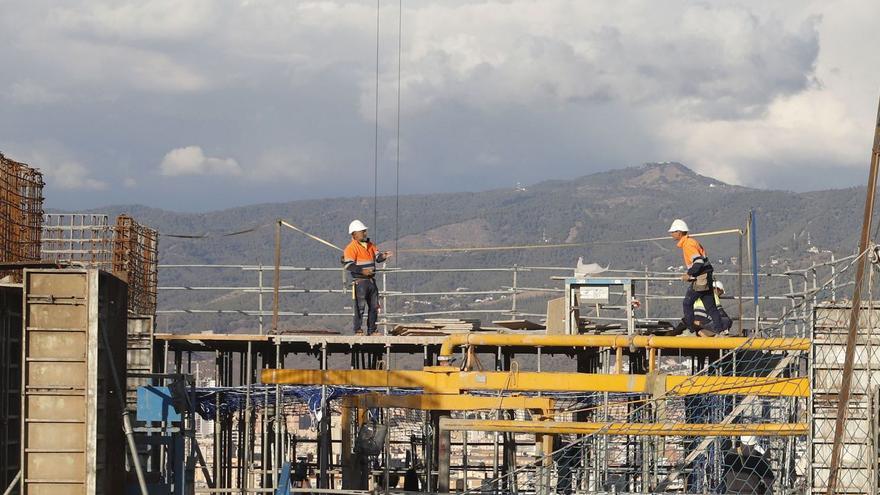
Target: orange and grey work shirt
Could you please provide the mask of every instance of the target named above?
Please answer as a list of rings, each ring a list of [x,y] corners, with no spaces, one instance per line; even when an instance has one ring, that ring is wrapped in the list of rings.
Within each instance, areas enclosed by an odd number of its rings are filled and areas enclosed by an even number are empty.
[[[697,240],[685,235],[679,241],[677,246],[682,249],[683,256],[688,275],[695,277],[710,267],[706,252],[702,246]]]
[[[375,245],[368,240],[363,242],[352,240],[344,250],[342,262],[345,269],[349,271],[354,279],[362,279],[373,278],[373,274],[368,276],[363,274],[363,270],[367,268],[375,270],[376,264],[384,262],[386,258],[379,252]]]

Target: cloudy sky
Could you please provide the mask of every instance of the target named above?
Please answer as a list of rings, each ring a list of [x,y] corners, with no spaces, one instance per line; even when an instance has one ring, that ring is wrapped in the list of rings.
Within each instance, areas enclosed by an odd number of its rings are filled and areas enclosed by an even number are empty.
[[[854,185],[865,181],[880,81],[875,47],[880,46],[880,3],[875,0],[757,1],[405,0],[402,14],[400,136],[401,193],[476,190],[571,177],[653,161],[679,161],[704,174],[743,185],[803,190]],[[207,0],[58,1],[0,0],[0,152],[45,171],[48,207],[77,208],[135,202],[175,210],[198,211],[255,203],[332,196],[372,195],[375,129],[377,5],[375,1]],[[398,0],[379,1],[379,193],[394,193],[397,144]]]

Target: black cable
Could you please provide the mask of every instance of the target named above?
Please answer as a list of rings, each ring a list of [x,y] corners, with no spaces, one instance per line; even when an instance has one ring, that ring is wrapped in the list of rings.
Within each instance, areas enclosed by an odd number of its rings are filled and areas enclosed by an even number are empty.
[[[395,239],[394,250],[396,256],[398,254],[399,232],[399,207],[400,163],[400,140],[401,106],[401,76],[402,32],[402,19],[403,13],[402,0],[399,0],[398,39],[398,63],[397,86],[397,126],[396,149],[396,171],[395,194],[395,226],[394,233]]]
[[[377,232],[378,200],[378,167],[379,125],[378,119],[379,111],[379,99],[380,43],[380,0],[377,0],[376,19],[376,59],[375,92],[375,107],[374,112],[375,126],[374,149],[374,208],[373,223],[372,227],[374,234]]]

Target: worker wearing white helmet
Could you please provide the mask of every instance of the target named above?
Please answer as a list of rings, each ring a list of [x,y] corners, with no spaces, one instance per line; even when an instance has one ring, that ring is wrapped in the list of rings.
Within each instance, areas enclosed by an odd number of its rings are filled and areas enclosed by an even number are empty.
[[[772,493],[775,477],[770,458],[757,437],[744,435],[738,438],[733,437],[731,447],[724,454],[722,459],[723,471],[721,482],[715,493],[746,495],[763,495]]]
[[[732,327],[732,320],[727,314],[722,305],[721,297],[724,293],[724,284],[719,280],[713,281],[714,291],[714,298],[720,317],[720,324],[714,324],[715,332],[729,331]],[[710,332],[704,329],[709,327],[710,318],[701,299],[698,299],[694,305],[695,325],[703,329],[706,334]]]
[[[374,279],[376,266],[379,263],[383,263],[392,256],[392,252],[380,252],[367,236],[367,227],[359,220],[353,220],[349,225],[349,233],[351,237],[351,241],[345,249],[342,258],[343,268],[351,273],[352,281],[352,292],[354,304],[353,330],[356,336],[362,334],[362,322],[365,312],[367,316],[367,336],[376,332],[379,304],[379,291]]]
[[[690,284],[683,300],[683,320],[686,326],[690,327],[702,336],[711,336],[719,332],[721,316],[716,305],[713,290],[713,268],[703,247],[697,240],[689,236],[689,228],[684,220],[676,219],[672,223],[669,229],[670,236],[677,241],[677,246],[681,248],[687,272],[682,275],[682,280]],[[710,325],[706,327],[695,327],[694,305],[697,300],[701,300],[711,321]]]

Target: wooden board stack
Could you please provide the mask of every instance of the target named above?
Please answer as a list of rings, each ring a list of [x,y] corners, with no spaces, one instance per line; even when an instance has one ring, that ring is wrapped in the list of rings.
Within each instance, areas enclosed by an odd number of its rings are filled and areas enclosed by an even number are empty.
[[[434,336],[447,335],[459,333],[466,333],[481,330],[481,320],[475,319],[433,318],[435,319],[427,319],[422,323],[404,323],[396,325],[391,333],[394,335],[417,336]]]

